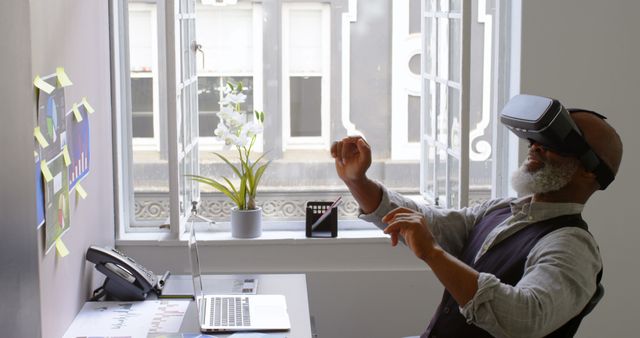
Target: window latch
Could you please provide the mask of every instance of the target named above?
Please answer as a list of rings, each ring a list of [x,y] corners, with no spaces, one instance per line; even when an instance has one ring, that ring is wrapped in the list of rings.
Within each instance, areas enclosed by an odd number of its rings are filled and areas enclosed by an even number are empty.
[[[202,69],[205,69],[205,58],[204,51],[201,44],[198,44],[195,40],[192,44],[192,48],[196,54],[196,58],[198,52],[202,54]]]

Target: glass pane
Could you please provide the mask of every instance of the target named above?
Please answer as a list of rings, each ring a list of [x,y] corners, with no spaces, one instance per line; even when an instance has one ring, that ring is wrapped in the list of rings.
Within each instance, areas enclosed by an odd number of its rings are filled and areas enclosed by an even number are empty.
[[[183,112],[183,124],[185,128],[185,139],[184,141],[186,146],[191,143],[192,135],[192,131],[189,127],[191,126],[191,122],[192,106],[190,98],[191,98],[191,87],[192,86],[188,85],[183,88],[183,92],[184,106],[185,108]]]
[[[461,124],[460,97],[460,92],[457,88],[448,87],[449,95],[448,99],[449,103],[448,111],[449,127],[449,141],[448,146],[454,150],[454,152],[458,153],[460,152]]]
[[[450,72],[450,80],[458,83],[462,80],[460,79],[461,63],[461,25],[461,21],[458,19],[452,19],[450,22],[450,36],[449,34],[450,42],[450,58],[449,62]]]
[[[131,127],[134,140],[130,140],[132,156],[132,174],[135,211],[133,226],[139,221],[154,221],[152,225],[156,226],[160,223],[165,223],[169,215],[168,205],[157,198],[158,194],[166,196],[168,192],[168,174],[167,155],[161,151],[161,141],[154,128],[156,124],[162,128],[163,124],[158,121],[160,115],[156,104],[158,67],[156,63],[158,58],[157,39],[157,4],[128,1],[128,24],[131,102]]]
[[[453,207],[457,208],[459,203],[458,204],[459,194],[460,189],[459,180],[460,160],[454,157],[449,155],[448,158],[449,162],[448,163],[448,207]]]
[[[321,136],[321,77],[316,76],[314,77],[290,77],[290,128],[292,137],[308,136]]]
[[[241,106],[248,112],[254,112],[253,96],[254,97],[253,77],[226,77],[204,76],[198,76],[198,99],[199,121],[199,135],[202,137],[213,137],[214,133],[219,121],[217,114],[220,108],[219,104],[220,98],[220,93],[219,88],[226,86],[226,82],[231,82],[235,87],[241,81],[244,89],[243,92],[247,97],[245,103]]]
[[[132,136],[135,138],[153,138],[154,134],[153,123],[153,115],[149,113],[140,113],[132,112]]]
[[[450,12],[455,13],[460,13],[461,11],[462,0],[450,0]]]
[[[435,47],[435,33],[434,35],[435,27],[435,19],[431,18],[424,18],[425,22],[425,37],[426,45],[425,43],[426,52],[424,53],[425,61],[425,67],[424,72],[432,75],[434,74],[433,65],[433,60],[436,52]]]
[[[323,35],[322,28],[322,19],[320,10],[292,10],[290,12],[290,24],[288,28],[289,36],[289,51],[285,51],[289,56],[289,71],[292,73],[299,73],[322,72],[322,39]]]
[[[254,52],[253,43],[253,34],[254,30],[252,9],[241,9],[236,6],[213,6],[203,5],[198,7],[195,24],[197,40],[202,47],[202,52],[197,55],[198,60],[197,64],[199,75],[211,75],[216,74],[251,73],[253,69]]]
[[[424,0],[425,8],[423,9],[427,12],[428,12],[432,11],[434,7],[433,2],[436,0]]]
[[[436,197],[438,201],[438,204],[444,206],[446,202],[447,176],[447,155],[446,150],[442,148],[438,148],[437,150],[436,169],[435,167],[436,177]]]
[[[189,36],[187,20],[182,19],[184,20],[180,20],[181,37],[181,41],[182,61],[181,59],[182,67],[182,82],[188,81],[189,77],[189,70],[190,72],[189,65]]]
[[[437,21],[437,76],[441,78],[448,79],[449,75],[449,67],[448,63],[449,59],[449,41],[448,34],[449,20],[441,18],[440,17]]]
[[[408,95],[408,123],[407,127],[408,131],[408,142],[420,142],[420,96]]]
[[[438,89],[438,103],[436,119],[436,126],[437,140],[442,143],[446,145],[448,138],[448,105],[447,88],[444,84],[437,83]]]
[[[184,108],[183,95],[179,94],[178,93],[177,99],[176,116],[177,114],[176,120],[178,124],[177,128],[178,134],[177,138],[178,140],[178,152],[182,152],[184,148],[183,142],[184,138],[183,125],[183,114]]]
[[[409,33],[412,34],[414,33],[419,34],[421,29],[420,26],[422,14],[420,9],[422,0],[410,0],[409,20]]]
[[[449,9],[449,0],[437,0],[438,4],[438,11],[445,12],[447,12]]]
[[[436,99],[436,82],[428,80],[423,80],[426,90],[426,94],[424,100],[425,113],[424,118],[424,133],[432,137],[435,136],[433,120],[434,116]]]
[[[132,118],[132,133],[134,138],[153,138],[154,136],[153,94],[153,80],[151,77],[133,78],[132,76],[131,81]]]
[[[425,179],[425,185],[426,191],[433,195],[434,195],[435,183],[434,179],[435,175],[435,171],[436,155],[435,148],[432,144],[428,144],[425,148],[426,148],[425,155],[424,153],[426,166]]]
[[[196,63],[196,58],[195,51],[193,45],[196,41],[196,34],[195,19],[189,19],[189,32],[188,49],[191,56],[189,59],[189,67],[190,71],[189,73],[189,77],[192,78],[196,75],[197,70]]]

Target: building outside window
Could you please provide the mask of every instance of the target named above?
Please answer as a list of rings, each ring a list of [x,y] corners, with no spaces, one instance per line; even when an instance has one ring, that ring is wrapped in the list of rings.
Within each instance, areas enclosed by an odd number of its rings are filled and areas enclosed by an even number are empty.
[[[340,211],[342,219],[356,218],[357,206],[336,174],[328,149],[332,141],[350,134],[364,133],[374,152],[370,176],[403,193],[426,196],[426,188],[441,189],[432,195],[431,202],[454,201],[460,197],[458,179],[452,179],[460,164],[452,159],[460,135],[466,132],[469,149],[467,154],[468,204],[491,196],[495,121],[492,100],[493,33],[491,0],[475,2],[468,10],[469,26],[466,36],[462,36],[462,1],[396,0],[392,1],[371,0],[364,6],[362,2],[345,0],[297,2],[241,1],[229,6],[217,1],[181,0],[175,12],[167,4],[153,0],[129,0],[125,9],[128,18],[118,18],[117,27],[127,32],[128,39],[117,43],[128,54],[128,94],[131,104],[121,115],[132,132],[124,137],[122,154],[131,153],[131,162],[122,166],[122,171],[130,173],[124,185],[130,195],[127,231],[151,231],[168,227],[170,210],[170,185],[169,126],[183,127],[180,121],[171,121],[171,109],[186,110],[197,106],[198,168],[200,175],[217,176],[230,174],[225,165],[212,152],[231,153],[212,135],[218,121],[220,87],[228,83],[243,83],[247,111],[266,111],[265,131],[256,150],[256,157],[265,152],[273,161],[266,173],[258,197],[258,204],[263,206],[265,221],[303,220],[305,202],[309,200],[330,200],[342,195],[346,202]],[[175,109],[165,98],[168,62],[179,62],[172,56],[171,35],[184,39],[180,25],[167,25],[169,14],[194,22],[195,40],[179,42],[194,49],[197,78],[197,102]],[[201,213],[221,223],[228,219],[230,204],[224,195],[203,187],[200,193]],[[468,69],[467,110],[461,105],[461,69]],[[180,11],[191,2],[195,15]],[[466,41],[468,57],[464,60],[460,44]],[[460,125],[463,113],[469,121],[465,126]],[[423,41],[427,41],[426,55],[422,55]],[[432,143],[426,142],[423,135],[432,136]],[[464,63],[466,68],[448,66]],[[421,111],[421,104],[431,110]]]

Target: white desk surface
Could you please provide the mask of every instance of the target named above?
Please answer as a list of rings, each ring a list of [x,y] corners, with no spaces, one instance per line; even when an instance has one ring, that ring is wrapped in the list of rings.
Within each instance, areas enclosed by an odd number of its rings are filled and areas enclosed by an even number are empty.
[[[258,282],[257,294],[281,294],[285,296],[287,304],[287,308],[291,324],[291,330],[287,332],[270,333],[266,336],[296,338],[311,338],[311,329],[306,280],[305,274],[249,274],[245,275],[203,275],[203,287],[205,292],[209,290],[207,284],[214,283],[216,279],[243,278],[255,278]],[[192,301],[185,314],[180,331],[182,333],[199,333],[199,326],[194,301]],[[186,277],[173,276],[177,280],[181,279],[188,283],[192,282],[190,276]],[[224,337],[228,337],[232,334],[224,334],[217,333],[209,335],[220,338]]]

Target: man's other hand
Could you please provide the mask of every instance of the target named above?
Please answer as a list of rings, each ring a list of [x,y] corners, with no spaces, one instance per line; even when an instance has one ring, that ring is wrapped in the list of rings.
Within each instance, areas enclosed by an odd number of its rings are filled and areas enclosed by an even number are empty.
[[[416,256],[426,262],[433,252],[438,246],[429,228],[425,217],[420,213],[407,208],[399,207],[386,214],[381,220],[385,223],[389,225],[384,229],[384,233],[391,235],[392,246],[396,246],[401,235],[404,239],[405,243],[413,252]]]
[[[352,136],[333,143],[331,147],[331,154],[335,161],[336,170],[340,178],[346,183],[357,183],[362,181],[366,178],[365,174],[371,164],[371,148],[363,138],[359,136]]]

